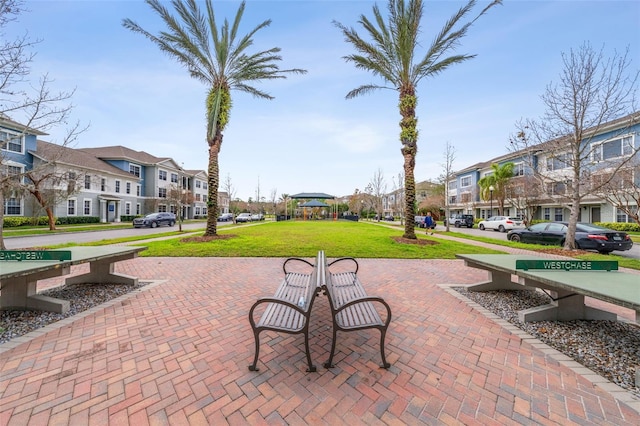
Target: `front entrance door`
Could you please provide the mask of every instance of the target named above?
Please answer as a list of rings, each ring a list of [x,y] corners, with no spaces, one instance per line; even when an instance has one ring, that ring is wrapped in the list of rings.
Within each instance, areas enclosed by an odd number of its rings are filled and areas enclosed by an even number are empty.
[[[599,207],[592,207],[591,210],[591,223],[600,222],[601,222],[601,208]]]

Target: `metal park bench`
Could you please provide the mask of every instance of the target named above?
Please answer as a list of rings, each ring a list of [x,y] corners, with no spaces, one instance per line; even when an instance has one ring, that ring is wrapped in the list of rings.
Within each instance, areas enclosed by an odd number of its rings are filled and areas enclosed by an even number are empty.
[[[329,299],[333,323],[333,334],[331,351],[328,361],[323,365],[327,368],[333,367],[332,362],[335,351],[338,331],[353,331],[367,329],[377,329],[381,332],[380,341],[380,349],[382,361],[382,367],[389,369],[390,365],[386,360],[384,348],[385,337],[391,318],[391,309],[384,299],[367,295],[364,288],[357,275],[358,263],[354,258],[340,258],[327,264],[323,275],[325,279],[322,287]],[[356,270],[332,273],[329,268],[337,263],[347,261],[352,262]],[[378,309],[384,312],[381,317]]]
[[[249,313],[249,320],[255,337],[255,355],[253,363],[248,367],[250,371],[258,371],[257,364],[259,356],[260,344],[259,336],[262,331],[268,330],[293,334],[304,334],[306,355],[308,363],[308,372],[317,371],[311,360],[309,342],[309,321],[314,300],[321,287],[322,276],[319,272],[320,266],[325,264],[324,252],[320,251],[317,256],[315,265],[303,259],[297,258],[289,258],[283,263],[284,278],[273,297],[260,298],[252,306]],[[309,273],[293,272],[287,271],[287,265],[294,262],[301,262],[312,268]],[[261,315],[256,323],[255,319],[261,310]]]
[[[519,319],[524,322],[531,321],[556,320],[562,321],[579,319],[594,320],[617,320],[616,314],[585,305],[584,298],[589,297],[635,310],[636,322],[640,323],[640,275],[617,270],[617,261],[592,261],[547,259],[531,256],[482,254],[461,254],[456,256],[464,260],[466,265],[488,271],[490,276],[489,281],[470,286],[470,291],[485,291],[503,289],[543,289],[551,299],[551,304],[525,310],[519,312]],[[512,281],[512,276],[517,276],[517,282]]]

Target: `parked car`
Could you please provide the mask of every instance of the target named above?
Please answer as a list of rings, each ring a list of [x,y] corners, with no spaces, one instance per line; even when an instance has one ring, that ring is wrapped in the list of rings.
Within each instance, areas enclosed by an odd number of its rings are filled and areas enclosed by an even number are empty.
[[[260,213],[255,214],[251,215],[251,221],[259,221],[264,220],[264,215]]]
[[[385,217],[384,215],[384,220],[387,221],[394,221],[394,217],[391,215],[386,215]]]
[[[425,216],[420,216],[416,215],[415,217],[414,215],[414,224],[420,228],[424,228],[425,226],[424,222]]]
[[[241,213],[235,218],[236,223],[246,222],[250,222],[252,219],[252,217],[250,213]]]
[[[630,250],[633,245],[633,242],[627,233],[610,229],[587,223],[578,223],[576,227],[575,243],[577,248],[585,250],[596,250],[601,253],[607,254],[615,250],[624,251]],[[511,230],[507,236],[509,240],[517,242],[531,243],[547,245],[564,245],[568,226],[568,222],[547,222],[543,223],[538,223],[524,229]]]
[[[458,228],[463,226],[469,228],[473,228],[474,224],[474,219],[473,215],[467,214],[456,214],[458,215],[453,215],[448,219],[450,224]],[[447,219],[445,219],[444,224],[447,225]]]
[[[223,222],[227,221],[231,221],[235,218],[234,217],[233,213],[223,213],[218,217],[218,221],[222,221]]]
[[[485,220],[480,221],[478,225],[479,229],[483,230],[488,229],[497,230],[501,232],[506,232],[509,230],[525,228],[525,226],[522,219],[516,217],[498,216],[493,216]]]
[[[157,226],[164,225],[173,226],[176,222],[176,218],[175,214],[166,212],[160,212],[158,213],[152,213],[145,216],[141,218],[135,218],[133,221],[133,225],[135,228],[146,227],[156,228]]]

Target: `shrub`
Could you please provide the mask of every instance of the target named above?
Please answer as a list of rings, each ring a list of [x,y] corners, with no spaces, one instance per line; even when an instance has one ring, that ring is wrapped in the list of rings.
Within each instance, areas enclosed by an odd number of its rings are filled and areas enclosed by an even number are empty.
[[[600,226],[619,231],[626,232],[640,232],[640,225],[636,223],[612,222],[597,222],[593,224]]]
[[[56,219],[56,225],[64,225],[83,224],[96,223],[100,223],[99,217],[89,216],[70,216],[66,217],[60,217]]]

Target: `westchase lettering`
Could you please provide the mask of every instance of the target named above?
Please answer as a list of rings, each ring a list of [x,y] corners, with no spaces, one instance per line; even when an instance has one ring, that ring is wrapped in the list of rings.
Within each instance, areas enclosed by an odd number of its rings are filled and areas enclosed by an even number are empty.
[[[573,271],[600,271],[604,270],[609,271],[614,270],[618,270],[618,261],[590,261],[568,260],[516,260],[516,269],[529,270],[529,269],[540,270]]]
[[[71,260],[71,251],[56,251],[34,250],[2,250],[0,253],[0,261],[46,261],[53,260],[58,261]]]

